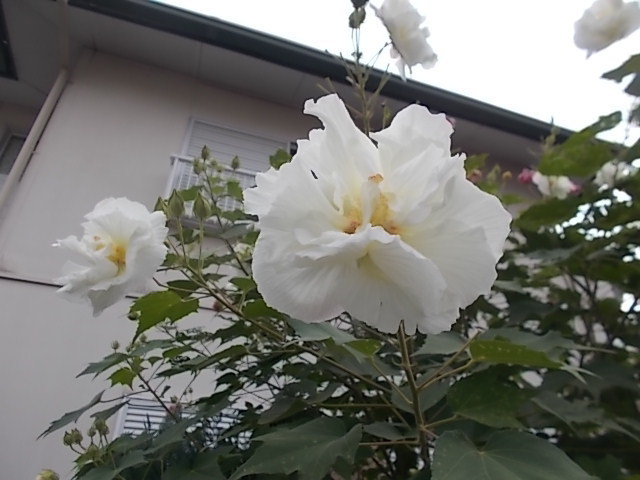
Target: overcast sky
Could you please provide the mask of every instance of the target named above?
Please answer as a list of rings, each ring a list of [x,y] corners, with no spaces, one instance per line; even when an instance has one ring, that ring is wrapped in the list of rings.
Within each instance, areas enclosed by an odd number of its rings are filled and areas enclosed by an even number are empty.
[[[616,67],[639,49],[640,32],[587,59],[584,51],[578,50],[573,43],[573,24],[591,4],[593,0],[411,0],[425,18],[431,32],[430,43],[440,58],[437,65],[428,71],[416,66],[410,78],[574,130],[583,128],[602,115],[617,110],[628,111],[632,98],[623,93],[621,85],[599,78],[601,74]],[[251,0],[233,1],[211,0],[156,0],[272,34],[319,49],[349,56],[351,51],[351,33],[346,21],[351,9],[350,0]],[[374,55],[387,40],[387,32],[370,9],[362,33],[362,47],[366,59]],[[384,69],[389,63],[391,71],[396,72],[394,62],[385,50],[376,65]],[[625,135],[621,128],[614,137],[619,140]],[[380,6],[382,0],[371,2]]]

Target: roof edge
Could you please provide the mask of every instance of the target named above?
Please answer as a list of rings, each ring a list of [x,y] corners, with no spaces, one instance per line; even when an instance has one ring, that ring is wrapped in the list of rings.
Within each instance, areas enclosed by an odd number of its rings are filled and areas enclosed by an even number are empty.
[[[327,77],[336,82],[347,84],[344,66],[341,59],[324,52],[212,17],[208,17],[163,4],[145,0],[68,0],[69,5],[201,42],[223,48],[316,76]],[[554,129],[559,140],[565,140],[572,132],[567,129],[555,127],[548,123],[461,95],[411,80],[405,81],[393,74],[382,90],[383,95],[408,103],[419,103],[446,114],[538,141],[546,137]],[[379,70],[372,70],[370,85],[377,85],[385,73]]]

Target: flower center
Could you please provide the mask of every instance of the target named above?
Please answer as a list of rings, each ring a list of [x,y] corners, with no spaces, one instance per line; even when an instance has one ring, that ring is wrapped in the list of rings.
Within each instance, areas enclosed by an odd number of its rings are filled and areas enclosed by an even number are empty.
[[[399,227],[393,220],[388,198],[385,194],[380,191],[378,185],[382,182],[383,178],[381,174],[377,173],[368,177],[369,182],[365,187],[365,191],[362,196],[361,203],[368,204],[362,206],[354,204],[349,198],[345,199],[344,208],[344,214],[346,221],[343,232],[349,234],[355,233],[360,226],[364,223],[364,215],[363,211],[371,211],[368,221],[372,226],[380,226],[390,234],[395,235],[399,233]]]
[[[111,247],[111,252],[106,258],[114,264],[117,268],[118,274],[122,273],[126,265],[126,248],[123,244],[114,243]]]

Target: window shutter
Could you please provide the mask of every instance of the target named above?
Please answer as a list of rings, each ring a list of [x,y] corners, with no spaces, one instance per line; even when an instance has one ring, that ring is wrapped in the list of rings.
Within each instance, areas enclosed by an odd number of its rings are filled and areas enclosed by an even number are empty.
[[[269,157],[279,149],[288,149],[287,142],[270,139],[255,135],[241,132],[195,120],[192,125],[191,134],[188,145],[184,156],[195,158],[199,157],[203,147],[206,145],[215,159],[222,164],[229,165],[236,154],[240,160],[240,167],[245,170],[253,172],[266,171],[269,167]]]

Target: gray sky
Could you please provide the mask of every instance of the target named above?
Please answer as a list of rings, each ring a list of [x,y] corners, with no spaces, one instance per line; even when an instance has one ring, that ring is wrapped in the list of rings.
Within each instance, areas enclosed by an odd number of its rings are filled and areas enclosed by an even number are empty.
[[[616,67],[631,55],[638,52],[640,31],[587,59],[586,54],[573,45],[573,24],[591,4],[593,0],[411,0],[425,18],[431,32],[430,43],[440,58],[438,64],[428,71],[416,66],[410,78],[571,129],[581,129],[596,120],[598,116],[617,110],[628,110],[632,98],[622,93],[621,85],[598,78],[601,74]],[[156,0],[272,34],[319,49],[348,56],[351,51],[351,33],[345,22],[352,6],[349,0],[244,0],[240,1],[206,0]],[[362,31],[362,49],[367,59],[373,56],[387,40],[387,32],[370,9]],[[394,62],[385,50],[375,65],[383,69],[390,63],[390,71],[396,72]],[[619,128],[611,138],[622,140],[626,133]],[[373,4],[380,5],[382,0],[372,0]]]

